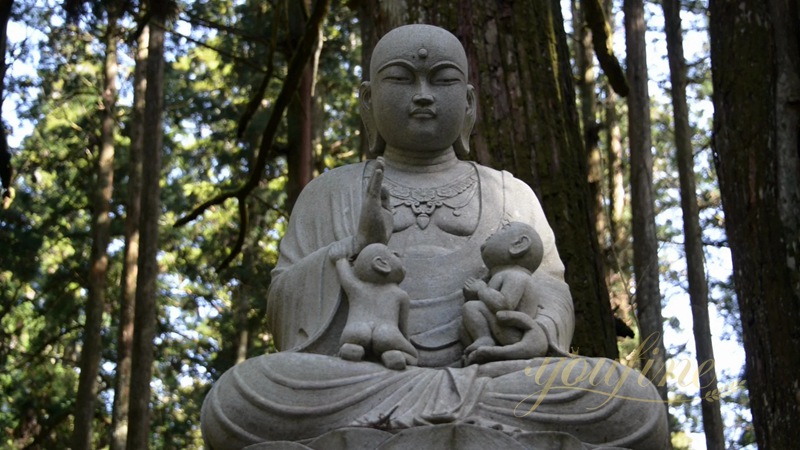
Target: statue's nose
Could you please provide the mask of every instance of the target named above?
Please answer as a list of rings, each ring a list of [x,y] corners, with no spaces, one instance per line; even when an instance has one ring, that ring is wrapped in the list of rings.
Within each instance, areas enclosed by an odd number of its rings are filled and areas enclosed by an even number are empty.
[[[427,106],[432,104],[434,100],[433,96],[429,94],[425,93],[419,93],[413,96],[412,101],[416,104],[420,106]]]

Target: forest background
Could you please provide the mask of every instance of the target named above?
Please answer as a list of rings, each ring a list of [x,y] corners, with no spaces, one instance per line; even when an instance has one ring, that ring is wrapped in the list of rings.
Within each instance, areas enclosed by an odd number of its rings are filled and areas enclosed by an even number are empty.
[[[265,322],[265,298],[280,239],[298,192],[315,174],[365,157],[356,93],[376,39],[397,24],[421,22],[446,26],[466,44],[479,101],[479,122],[471,140],[475,161],[511,171],[534,188],[554,229],[576,305],[574,353],[618,359],[660,381],[676,448],[788,448],[798,416],[800,285],[795,263],[800,248],[797,125],[800,14],[788,0],[719,0],[486,2],[235,0],[2,0],[2,116],[4,132],[0,154],[3,208],[0,212],[0,430],[2,448],[202,448],[198,412],[208,388],[228,367],[274,349]]]

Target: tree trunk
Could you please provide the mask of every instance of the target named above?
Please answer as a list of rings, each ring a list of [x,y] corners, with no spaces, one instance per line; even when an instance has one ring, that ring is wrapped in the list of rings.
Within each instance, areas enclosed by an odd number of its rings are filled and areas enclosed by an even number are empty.
[[[508,0],[492,2],[438,2],[435,7],[419,0],[406,2],[407,9],[392,12],[386,3],[365,7],[377,15],[371,25],[376,38],[389,30],[380,26],[399,23],[430,23],[451,30],[465,45],[470,63],[470,79],[475,88],[478,101],[478,116],[471,146],[477,161],[498,169],[507,169],[531,186],[540,198],[549,222],[554,229],[560,255],[566,266],[566,276],[575,304],[576,324],[573,347],[583,355],[617,357],[616,339],[595,230],[590,211],[593,202],[589,192],[586,161],[575,102],[572,74],[559,2],[515,2]],[[370,50],[365,39],[365,52]]]
[[[288,146],[287,159],[288,171],[287,192],[288,196],[287,205],[287,212],[291,210],[302,189],[310,182],[313,176],[312,119],[313,104],[312,99],[313,71],[313,64],[309,61],[304,70],[297,92],[287,110],[288,138]],[[292,2],[289,7],[290,33],[290,40],[294,46],[298,43],[304,32],[307,16],[303,9],[304,2]],[[291,54],[287,54],[287,60],[291,58]]]
[[[607,155],[608,172],[607,177],[609,196],[610,212],[609,225],[612,243],[615,253],[621,253],[621,248],[626,240],[625,228],[623,224],[626,198],[623,163],[624,157],[621,134],[617,109],[617,96],[613,92],[609,92],[605,103],[606,113]]]
[[[612,308],[615,312],[615,316],[629,328],[634,325],[634,320],[630,295],[630,236],[625,216],[626,195],[624,173],[624,155],[617,106],[617,94],[609,87],[605,100],[606,164],[606,179],[609,204],[607,218],[609,242],[604,250],[607,270],[607,284],[609,288]],[[614,17],[614,0],[606,0],[604,5],[606,17]],[[609,25],[610,42],[615,30],[612,21]]]
[[[575,57],[577,69],[577,83],[580,102],[583,137],[587,161],[589,190],[593,202],[590,210],[594,224],[599,244],[601,248],[605,246],[607,229],[602,186],[603,178],[602,158],[599,146],[599,135],[600,127],[596,120],[597,110],[596,86],[592,32],[586,24],[585,13],[579,0],[572,0],[573,25],[575,36]]]
[[[686,97],[686,68],[683,51],[680,0],[662,0],[670,73],[672,101],[674,114],[676,154],[679,175],[681,204],[683,215],[684,241],[697,361],[699,367],[714,361],[714,356],[709,319],[707,282],[705,273],[703,248],[696,191],[693,154],[688,108]],[[723,429],[724,425],[721,418],[720,403],[714,396],[718,392],[717,387],[716,371],[712,366],[709,370],[699,371],[702,416],[707,450],[722,450],[725,446]]]
[[[800,272],[797,267],[800,256],[800,169],[798,150],[800,83],[800,14],[797,3],[785,0],[711,0],[709,5],[712,70],[714,93],[714,147],[728,239],[732,254],[735,287],[741,316],[746,362],[745,370],[756,437],[760,450],[797,447],[797,425],[800,421],[800,390],[796,371],[800,365]]]
[[[117,13],[112,6],[108,11],[108,22],[106,32],[106,51],[104,63],[104,86],[102,96],[103,108],[100,135],[100,146],[96,164],[96,184],[93,196],[92,247],[89,265],[89,281],[83,344],[80,360],[80,374],[74,414],[73,449],[88,449],[92,447],[92,432],[97,380],[102,353],[102,331],[109,260],[107,250],[110,239],[110,206],[113,192],[115,123],[116,101],[117,92],[116,79],[118,70],[117,57]]]
[[[11,195],[10,191],[12,174],[11,157],[8,145],[4,120],[2,118],[2,104],[5,97],[5,75],[7,66],[5,61],[5,57],[7,44],[7,25],[10,18],[11,11],[13,4],[13,0],[5,0],[0,3],[0,57],[2,57],[2,66],[0,66],[0,201],[3,205],[4,209],[8,207],[7,200]]]
[[[161,157],[163,142],[163,126],[162,121],[163,103],[164,47],[164,19],[154,15],[150,23],[149,47],[147,65],[147,81],[144,129],[143,165],[140,232],[140,253],[137,283],[130,396],[129,429],[127,440],[127,449],[147,449],[149,442],[149,416],[150,386],[154,356],[154,340],[157,328],[157,279],[159,271],[157,256],[159,231],[158,226],[160,215],[160,185]]]
[[[636,295],[635,299],[641,342],[646,343],[642,356],[646,375],[656,386],[662,399],[667,401],[667,391],[665,367],[665,349],[662,338],[663,334],[659,283],[658,246],[656,233],[652,177],[653,159],[651,148],[650,109],[647,68],[644,13],[643,0],[624,0],[627,58],[627,78],[630,85],[630,93],[628,99],[628,117],[630,152],[632,223]]]
[[[141,207],[142,173],[142,161],[144,130],[146,79],[149,27],[145,26],[139,36],[134,71],[134,96],[130,122],[130,141],[128,168],[128,201],[126,210],[124,259],[121,281],[121,297],[119,309],[119,328],[117,348],[117,360],[112,417],[111,442],[110,446],[112,450],[124,450],[127,438],[130,391],[131,365],[133,342],[136,289],[138,270],[139,242],[139,227]]]

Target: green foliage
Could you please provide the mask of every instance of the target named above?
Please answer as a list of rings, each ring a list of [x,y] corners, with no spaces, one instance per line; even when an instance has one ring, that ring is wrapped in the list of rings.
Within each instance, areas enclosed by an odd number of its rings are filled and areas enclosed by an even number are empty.
[[[248,172],[274,99],[280,89],[292,49],[287,46],[286,2],[212,0],[183,2],[180,13],[172,23],[167,44],[165,135],[159,292],[159,328],[156,343],[151,444],[153,448],[200,448],[199,410],[209,385],[240,358],[235,341],[246,330],[247,358],[274,350],[265,322],[266,293],[286,220],[285,125],[267,167],[264,181],[247,200],[250,212],[248,232],[243,252],[226,271],[215,270],[231,249],[240,225],[236,209],[229,202],[207,210],[198,220],[179,228],[170,226],[176,219],[221,190],[237,186]],[[36,30],[34,40],[10,43],[10,53],[35,65],[36,74],[9,74],[8,97],[17,100],[17,116],[34,127],[14,153],[15,197],[0,219],[0,362],[5,369],[0,376],[0,448],[66,448],[71,431],[71,412],[77,386],[90,246],[90,201],[99,132],[103,23],[93,2],[73,2],[76,14],[68,22],[64,10],[52,2],[16,1],[13,18]],[[360,47],[353,12],[340,6],[332,11],[324,31],[325,41],[318,62],[315,102],[316,167],[318,172],[359,159],[358,118],[356,100],[359,71],[355,63]],[[112,219],[107,312],[103,333],[104,347],[96,413],[95,446],[108,445],[117,345],[117,323],[127,179],[132,61],[129,57],[137,17],[125,16],[121,38],[119,124]],[[246,108],[254,97],[258,106],[240,139],[236,133]],[[258,89],[266,75],[271,75],[263,93]]]

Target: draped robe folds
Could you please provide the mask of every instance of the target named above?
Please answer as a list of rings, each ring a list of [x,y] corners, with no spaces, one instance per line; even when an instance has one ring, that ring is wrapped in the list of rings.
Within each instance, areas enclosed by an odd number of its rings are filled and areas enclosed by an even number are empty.
[[[400,286],[410,294],[409,337],[420,353],[419,366],[400,371],[389,370],[377,363],[344,361],[335,356],[347,313],[347,302],[328,252],[333,243],[351,239],[356,233],[361,204],[370,171],[369,162],[336,168],[311,182],[300,195],[281,246],[268,297],[267,314],[273,338],[280,353],[253,358],[230,369],[216,383],[203,404],[203,435],[211,449],[231,449],[266,441],[303,441],[342,427],[387,423],[392,430],[422,425],[455,422],[473,423],[515,431],[559,431],[571,434],[586,442],[635,448],[661,448],[667,435],[665,408],[652,385],[629,374],[631,370],[607,359],[536,358],[528,361],[504,361],[460,368],[463,345],[459,340],[463,282],[469,277],[486,275],[480,256],[480,244],[506,221],[520,221],[532,225],[541,236],[545,251],[542,264],[533,275],[540,289],[539,310],[534,321],[544,330],[550,349],[562,354],[567,351],[574,327],[573,306],[551,230],[531,188],[509,174],[473,164],[478,180],[479,215],[475,231],[458,245],[438,255],[405,255],[406,277]],[[571,373],[565,374],[566,361],[574,361]]]

